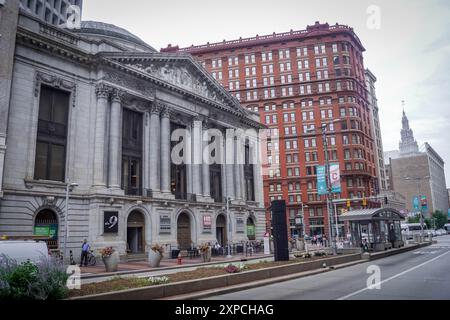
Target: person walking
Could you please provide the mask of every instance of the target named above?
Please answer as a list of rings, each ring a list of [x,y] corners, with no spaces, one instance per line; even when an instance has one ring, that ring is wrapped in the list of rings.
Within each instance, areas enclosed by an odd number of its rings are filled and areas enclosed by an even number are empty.
[[[81,255],[80,267],[82,267],[83,266],[83,262],[84,260],[84,265],[86,268],[88,264],[88,254],[90,250],[90,246],[87,241],[87,239],[84,239],[82,246]]]

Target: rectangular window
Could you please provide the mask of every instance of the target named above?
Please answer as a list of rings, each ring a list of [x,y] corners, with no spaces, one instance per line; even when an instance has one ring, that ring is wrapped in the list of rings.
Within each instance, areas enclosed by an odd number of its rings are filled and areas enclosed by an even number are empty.
[[[143,119],[142,114],[128,109],[123,109],[122,130],[122,177],[121,186],[126,195],[141,195],[142,162],[143,142]]]
[[[66,153],[68,117],[70,93],[60,90],[45,86],[41,86],[40,98],[36,147],[35,169],[34,176],[37,180],[65,181]]]

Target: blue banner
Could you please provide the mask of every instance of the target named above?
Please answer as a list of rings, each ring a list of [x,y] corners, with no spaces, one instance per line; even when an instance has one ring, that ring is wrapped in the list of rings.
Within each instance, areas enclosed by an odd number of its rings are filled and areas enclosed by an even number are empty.
[[[325,166],[318,166],[316,167],[317,175],[317,186],[318,194],[321,195],[325,195],[327,194],[327,190],[326,173]]]
[[[414,196],[413,199],[413,209],[417,211],[419,211],[419,207],[420,203],[419,198],[418,196]]]

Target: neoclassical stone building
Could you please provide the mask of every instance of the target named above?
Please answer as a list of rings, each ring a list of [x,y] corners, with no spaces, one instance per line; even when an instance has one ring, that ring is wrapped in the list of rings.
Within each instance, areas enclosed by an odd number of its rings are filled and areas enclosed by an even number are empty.
[[[226,244],[229,239],[234,242],[262,238],[265,228],[261,166],[253,162],[258,156],[257,141],[248,139],[232,140],[234,150],[243,140],[244,160],[241,164],[212,164],[189,162],[202,153],[202,147],[214,141],[224,144],[224,140],[205,133],[208,128],[221,133],[228,129],[263,129],[258,116],[244,108],[188,54],[162,54],[125,30],[108,24],[83,21],[81,29],[69,31],[53,26],[23,12],[18,15],[17,28],[10,37],[10,55],[5,64],[13,66],[9,75],[11,82],[7,103],[1,105],[2,119],[0,168],[0,235],[25,236],[49,234],[49,246],[62,248],[65,237],[65,192],[67,183],[79,184],[70,192],[67,247],[77,254],[84,238],[89,240],[93,249],[112,245],[123,255],[144,253],[154,243],[185,248],[207,242]],[[184,142],[189,149],[180,153],[186,163],[174,163],[170,158],[179,142]],[[178,129],[185,129],[186,134],[172,141],[172,133]],[[227,213],[225,201],[226,196],[232,199]],[[13,9],[2,15],[15,14]]]

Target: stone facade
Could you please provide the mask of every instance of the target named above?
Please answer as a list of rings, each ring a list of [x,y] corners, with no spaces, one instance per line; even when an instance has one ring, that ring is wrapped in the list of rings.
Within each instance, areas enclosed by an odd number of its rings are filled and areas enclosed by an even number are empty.
[[[203,129],[212,128],[223,131],[227,129],[256,130],[264,128],[259,122],[259,118],[244,108],[187,54],[159,54],[136,42],[141,50],[131,52],[124,42],[133,43],[132,37],[122,37],[116,41],[100,31],[96,40],[91,29],[86,37],[81,29],[74,33],[42,23],[39,19],[25,14],[19,16],[17,36],[10,34],[10,40],[16,38],[15,64],[11,55],[14,41],[10,42],[9,60],[0,63],[14,67],[8,76],[12,80],[11,97],[1,101],[0,152],[7,146],[4,164],[0,160],[0,169],[3,173],[2,194],[0,198],[0,235],[24,237],[33,235],[37,214],[48,209],[56,215],[58,245],[62,248],[66,231],[68,237],[67,248],[78,255],[82,240],[87,237],[94,250],[108,245],[119,249],[121,256],[130,252],[130,228],[138,228],[134,236],[140,239],[139,252],[146,252],[153,243],[176,246],[181,232],[187,232],[193,245],[218,241],[216,222],[219,216],[225,216],[229,241],[235,242],[248,240],[247,232],[252,224],[258,239],[262,239],[266,227],[261,166],[253,164],[254,199],[247,199],[242,183],[243,175],[242,165],[228,164],[220,167],[223,198],[232,197],[228,216],[224,201],[216,201],[210,196],[208,166],[203,163],[186,165],[187,198],[178,198],[171,192],[170,125],[175,124],[183,125],[191,132],[189,144],[193,150],[192,157],[196,157],[201,150]],[[65,172],[65,181],[52,181],[37,179],[35,174],[36,146],[40,101],[43,86],[62,90],[70,95],[68,119]],[[133,195],[123,189],[122,146],[122,118],[125,110],[134,111],[142,117],[142,171],[139,192]],[[75,182],[79,185],[71,192],[69,204],[68,230],[64,229],[66,204],[65,199],[66,184]],[[118,231],[111,233],[105,232],[106,219],[112,212],[118,219]],[[9,25],[14,25],[13,17],[17,10],[10,13]],[[185,221],[186,231],[180,231],[181,220]],[[8,119],[8,130],[5,129],[4,119]],[[10,105],[9,114],[5,113],[5,106]],[[118,27],[116,35],[124,34]],[[256,144],[251,147],[253,152],[257,150]],[[6,41],[4,32],[0,41]],[[8,7],[0,9],[2,15]]]

